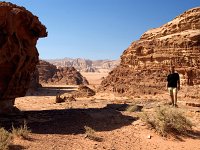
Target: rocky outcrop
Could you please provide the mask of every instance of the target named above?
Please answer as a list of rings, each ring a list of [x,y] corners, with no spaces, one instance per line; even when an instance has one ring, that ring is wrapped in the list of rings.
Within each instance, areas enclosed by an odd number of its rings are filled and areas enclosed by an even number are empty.
[[[41,60],[40,59],[38,66],[37,64],[37,68],[39,72],[39,83],[45,83],[52,82],[52,80],[51,82],[52,78],[57,71],[57,70],[56,66],[53,65],[45,61]]]
[[[95,91],[87,86],[83,85],[80,85],[76,91],[73,91],[69,93],[64,93],[60,95],[60,94],[56,96],[56,103],[58,103],[68,101],[76,101],[75,97],[76,98],[87,97],[91,97],[95,95],[96,93]]]
[[[38,52],[36,48],[36,45],[38,38],[47,36],[47,34],[45,26],[41,24],[37,17],[23,7],[19,7],[13,4],[4,2],[0,2],[0,71],[1,69],[0,76],[0,113],[9,112],[13,110],[14,102],[15,98],[18,97],[24,96],[26,92],[29,87],[30,78],[31,74],[35,71],[36,64],[38,63]]]
[[[180,73],[181,79],[181,83],[191,85],[196,84],[200,84],[200,7],[190,9],[166,24],[158,28],[152,29],[144,33],[139,40],[132,43],[123,53],[121,57],[121,63],[119,67],[110,72],[109,76],[104,80],[102,82],[101,90],[108,90],[119,93],[127,93],[131,94],[138,93],[154,93],[161,92],[165,87],[166,78],[170,66],[175,65],[177,72]]]
[[[95,95],[97,93],[95,91],[88,87],[84,85],[81,85],[79,86],[77,91],[72,92],[73,97],[90,97]]]
[[[30,83],[29,84],[29,88],[27,92],[27,95],[32,94],[36,91],[39,90],[37,89],[43,86],[39,83],[39,72],[37,68],[36,69],[31,75]]]
[[[59,84],[76,85],[85,84],[89,84],[86,78],[81,75],[74,67],[57,67],[53,65],[48,62],[41,60],[38,66],[37,67],[39,71],[39,82],[42,84]]]

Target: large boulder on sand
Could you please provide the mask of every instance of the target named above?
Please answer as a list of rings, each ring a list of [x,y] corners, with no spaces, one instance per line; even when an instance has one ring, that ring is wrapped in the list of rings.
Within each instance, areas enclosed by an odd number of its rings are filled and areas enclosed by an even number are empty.
[[[30,78],[31,74],[35,71],[36,65],[38,62],[38,57],[39,55],[37,50],[36,45],[38,38],[47,36],[46,27],[39,21],[37,17],[23,7],[18,6],[13,4],[4,2],[0,2],[0,72],[0,113],[4,113],[11,112],[14,107],[14,101],[16,97],[20,97],[25,95],[27,90],[29,87]]]

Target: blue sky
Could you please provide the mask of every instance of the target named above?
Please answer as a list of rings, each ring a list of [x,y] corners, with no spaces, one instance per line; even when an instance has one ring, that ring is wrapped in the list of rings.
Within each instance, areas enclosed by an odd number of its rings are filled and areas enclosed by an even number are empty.
[[[178,15],[191,8],[200,6],[200,0],[56,0],[12,0],[8,1],[21,6],[23,6],[37,16],[38,16],[40,21],[47,27],[48,37],[40,39],[37,44],[37,47],[40,54],[40,58],[45,59],[62,58],[66,57],[77,58],[84,58],[96,60],[97,59],[118,59],[123,52],[133,41],[138,40],[143,33],[149,29],[158,27],[170,21]]]

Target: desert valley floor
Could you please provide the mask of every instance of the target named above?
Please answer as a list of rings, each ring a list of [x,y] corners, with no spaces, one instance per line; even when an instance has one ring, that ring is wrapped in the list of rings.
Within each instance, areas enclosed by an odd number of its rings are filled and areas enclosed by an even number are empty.
[[[152,111],[153,108],[161,106],[168,102],[169,97],[167,91],[165,94],[149,95],[122,97],[109,93],[98,93],[94,96],[90,97],[78,98],[74,101],[68,101],[61,103],[55,103],[55,98],[58,93],[66,93],[77,89],[77,86],[59,85],[45,85],[32,95],[16,99],[16,106],[22,111],[18,116],[13,116],[14,124],[25,121],[26,119],[27,125],[31,132],[28,139],[14,138],[12,149],[46,150],[103,150],[150,150],[154,149],[163,150],[200,150],[200,107],[187,106],[186,102],[200,103],[200,94],[198,91],[198,87],[183,87],[179,93],[178,100],[179,109],[184,112],[195,125],[191,134],[180,136],[173,136],[163,137],[157,134],[155,130],[151,129],[138,117],[143,112],[147,112]],[[92,89],[100,83],[102,77],[107,74],[93,73],[82,73],[90,81]],[[142,105],[143,107],[142,112],[132,112],[124,110],[123,106],[134,104]]]

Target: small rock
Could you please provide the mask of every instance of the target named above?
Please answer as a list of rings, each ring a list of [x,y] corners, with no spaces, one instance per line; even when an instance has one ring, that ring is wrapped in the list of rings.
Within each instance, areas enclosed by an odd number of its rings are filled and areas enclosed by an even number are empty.
[[[148,134],[147,139],[151,139],[151,135],[149,135]]]
[[[186,105],[194,107],[200,107],[200,103],[195,103],[189,102],[187,103],[186,104]]]

